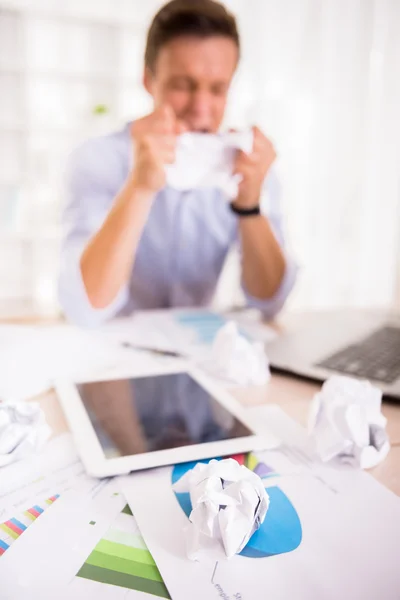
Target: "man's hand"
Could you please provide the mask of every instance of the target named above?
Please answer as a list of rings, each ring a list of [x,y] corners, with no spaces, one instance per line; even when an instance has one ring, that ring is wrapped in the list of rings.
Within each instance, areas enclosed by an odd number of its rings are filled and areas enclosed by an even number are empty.
[[[105,308],[115,299],[122,288],[129,281],[139,242],[149,214],[154,196],[165,184],[165,164],[174,162],[176,138],[185,129],[177,120],[171,107],[165,106],[132,124],[131,132],[135,154],[133,169],[124,185],[115,197],[112,207],[99,230],[89,241],[82,255],[80,264],[83,280],[89,301],[94,308]]]
[[[239,151],[237,156],[234,173],[242,175],[242,180],[239,185],[238,194],[235,205],[241,208],[251,208],[258,205],[260,200],[261,190],[265,176],[276,157],[276,153],[272,144],[259,128],[253,126],[253,133],[254,139],[252,152],[249,154]]]
[[[131,179],[136,188],[155,193],[165,186],[166,180],[164,165],[174,163],[177,136],[185,130],[184,125],[177,120],[171,107],[167,105],[161,107],[149,115],[133,123],[131,131],[135,151],[134,164]]]
[[[272,299],[279,289],[283,279],[286,267],[286,262],[282,251],[267,218],[261,216],[256,218],[240,218],[239,223],[242,251],[242,280],[248,293],[260,300]],[[239,185],[238,195],[234,203],[239,208],[248,209],[259,206],[262,187],[266,175],[276,156],[272,143],[268,140],[258,128],[253,127],[253,148],[251,153],[247,155],[243,152],[238,153],[235,172],[242,175],[242,180]]]

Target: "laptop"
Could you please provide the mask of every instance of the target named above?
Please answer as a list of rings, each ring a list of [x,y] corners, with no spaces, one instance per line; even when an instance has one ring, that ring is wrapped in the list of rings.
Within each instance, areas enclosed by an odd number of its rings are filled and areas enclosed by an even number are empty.
[[[266,349],[271,367],[277,371],[322,381],[336,373],[369,380],[381,389],[385,396],[400,401],[400,313],[386,313],[374,311],[350,310],[329,311],[306,313],[296,320],[297,325],[287,333],[267,344]]]

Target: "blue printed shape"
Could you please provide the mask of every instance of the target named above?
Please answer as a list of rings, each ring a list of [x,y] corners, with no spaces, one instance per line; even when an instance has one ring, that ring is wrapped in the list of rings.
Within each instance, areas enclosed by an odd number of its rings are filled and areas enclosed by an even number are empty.
[[[300,544],[302,540],[302,528],[298,514],[291,502],[284,492],[278,486],[272,486],[266,489],[271,501],[264,521],[260,527],[252,536],[240,555],[251,558],[264,558],[294,551]],[[180,464],[175,466],[172,473],[172,484],[176,483],[183,475],[197,464],[196,461]],[[189,493],[178,493],[174,492],[179,504],[185,514],[189,517],[192,507]],[[258,466],[262,465],[269,474],[268,479],[275,476],[278,480],[279,474],[273,473],[270,467],[258,462]],[[197,461],[207,464],[209,460]]]

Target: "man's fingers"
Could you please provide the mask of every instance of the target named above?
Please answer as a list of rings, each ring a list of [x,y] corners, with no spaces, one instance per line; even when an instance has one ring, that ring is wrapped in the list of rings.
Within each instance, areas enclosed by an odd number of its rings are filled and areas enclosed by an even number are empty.
[[[159,119],[165,121],[173,121],[175,118],[174,112],[172,108],[169,104],[165,103],[158,108],[154,111],[154,115]]]
[[[188,131],[189,131],[189,129],[186,124],[182,121],[177,119],[175,129],[177,135],[180,135]]]
[[[247,163],[240,161],[241,162],[237,162],[234,168],[233,173],[236,174],[244,174],[244,172],[247,172],[250,167],[249,167]]]
[[[176,121],[175,113],[172,108],[169,104],[165,104],[160,107],[154,112],[154,132],[162,134],[171,134],[175,133]]]
[[[275,153],[274,146],[270,139],[266,137],[263,133],[258,127],[254,126],[252,129],[253,133],[253,151],[269,151]]]
[[[176,142],[177,138],[175,134],[153,134],[144,137],[143,139],[147,144],[153,146],[151,147],[157,148],[161,150],[165,148],[165,149],[169,149],[174,150],[176,146]]]
[[[155,138],[155,142],[158,146],[160,148],[164,149],[175,150],[176,144],[176,135],[172,134],[167,134],[165,135],[156,136]]]
[[[252,154],[247,155],[247,163],[249,166],[259,164],[262,159],[262,154],[258,151],[256,150],[251,153]]]
[[[234,174],[236,174],[240,175],[244,178],[251,178],[254,174],[254,168],[251,166],[243,166],[239,169],[235,170]]]
[[[140,141],[140,149],[146,156],[151,156],[154,161],[160,164],[172,164],[175,160],[175,142],[173,142],[169,139],[158,138],[154,136],[147,136]]]
[[[245,166],[246,162],[246,156],[244,152],[240,151],[238,151],[234,165],[234,171],[233,169],[234,174],[240,173],[242,169]]]
[[[180,135],[190,130],[189,129],[185,122],[177,118],[171,106],[167,104],[160,107],[157,117],[158,123],[158,131],[159,133]]]
[[[252,167],[255,164],[260,160],[260,155],[254,152],[250,154],[246,154],[246,153],[242,151],[238,151],[235,163],[235,173],[239,170],[248,166]]]
[[[163,163],[167,163],[169,164],[175,162],[176,142],[176,135],[167,135],[155,136],[154,141],[154,146],[155,150]]]
[[[162,157],[162,162],[166,165],[172,165],[175,161],[175,152],[173,151],[168,151],[170,152],[165,152],[165,153]]]
[[[161,161],[165,164],[173,164],[175,161],[176,155],[174,150],[164,150],[160,155]]]

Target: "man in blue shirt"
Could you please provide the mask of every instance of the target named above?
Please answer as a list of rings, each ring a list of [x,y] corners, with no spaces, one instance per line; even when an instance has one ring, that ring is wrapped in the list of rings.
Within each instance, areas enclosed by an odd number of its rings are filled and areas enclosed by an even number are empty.
[[[241,175],[237,196],[230,205],[219,189],[205,188],[182,192],[166,186],[165,166],[174,161],[177,136],[186,131],[217,133],[223,119],[229,88],[238,63],[240,46],[235,19],[222,5],[212,0],[172,0],[157,13],[149,29],[145,54],[144,85],[154,100],[154,112],[130,124],[120,132],[88,141],[75,151],[70,160],[67,186],[68,200],[64,217],[66,229],[62,250],[60,282],[60,300],[66,314],[72,321],[82,325],[95,326],[114,316],[130,314],[133,310],[206,305],[211,300],[228,251],[238,240],[241,249],[242,265],[241,284],[249,305],[260,308],[266,317],[273,317],[281,308],[294,283],[297,268],[285,252],[279,203],[279,186],[271,167],[276,156],[271,143],[257,127],[253,128],[253,148],[251,154],[237,153],[235,172]]]

